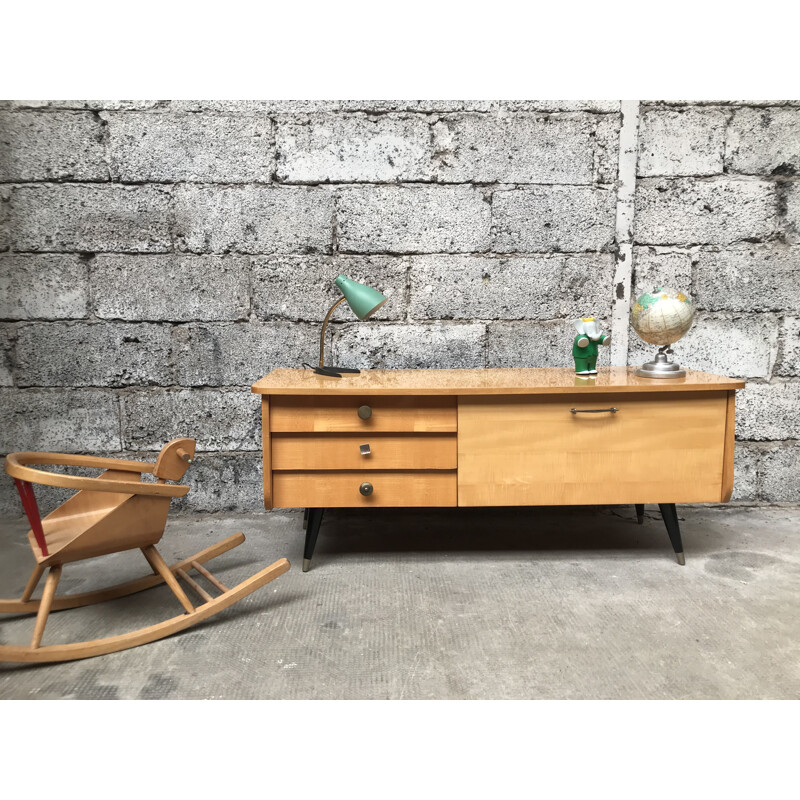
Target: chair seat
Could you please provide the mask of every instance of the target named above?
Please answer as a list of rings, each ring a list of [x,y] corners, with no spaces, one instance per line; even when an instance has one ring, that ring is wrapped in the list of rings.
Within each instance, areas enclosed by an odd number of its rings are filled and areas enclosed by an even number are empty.
[[[84,491],[75,495],[41,521],[48,553],[44,555],[31,529],[28,534],[28,539],[38,564],[61,564],[121,551],[149,546],[158,542],[163,534],[171,498],[148,497],[123,493],[95,492]]]

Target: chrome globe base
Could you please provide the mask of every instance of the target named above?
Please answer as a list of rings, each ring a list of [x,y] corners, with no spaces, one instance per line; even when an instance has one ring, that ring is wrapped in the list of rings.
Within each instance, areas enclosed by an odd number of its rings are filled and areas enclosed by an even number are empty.
[[[671,354],[673,352],[666,347],[661,347],[654,360],[646,363],[636,370],[636,375],[648,378],[678,378],[685,377],[686,371],[677,364],[668,359],[667,353]]]

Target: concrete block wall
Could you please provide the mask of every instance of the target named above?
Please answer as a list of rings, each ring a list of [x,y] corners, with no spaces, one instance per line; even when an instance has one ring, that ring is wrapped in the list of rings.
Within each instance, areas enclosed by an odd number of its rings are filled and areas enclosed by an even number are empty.
[[[793,101],[680,102],[642,101],[639,110],[639,122],[633,283],[641,288],[654,280],[689,290],[698,310],[692,331],[674,347],[680,361],[688,366],[747,379],[747,387],[737,395],[737,440],[734,499],[761,502],[799,502],[800,424],[800,295],[797,290],[800,273],[800,192],[800,103]],[[629,363],[636,363],[649,349],[633,334],[629,341]]]
[[[737,426],[736,499],[752,502],[800,501],[800,482],[795,474],[800,422],[800,308],[792,292],[800,265],[800,194],[794,173],[800,168],[800,103],[785,101],[627,104],[624,121],[620,101],[7,101],[0,104],[0,453],[23,449],[91,452],[149,458],[176,434],[196,437],[200,456],[188,475],[194,489],[179,507],[200,510],[253,510],[261,507],[258,399],[249,393],[250,384],[274,367],[314,362],[321,318],[336,296],[331,282],[339,272],[380,288],[391,299],[372,321],[360,323],[345,310],[336,312],[328,345],[332,360],[343,365],[385,367],[569,366],[573,317],[594,312],[609,330],[637,292],[658,282],[690,290],[700,308],[694,330],[675,347],[682,364],[748,378]],[[621,137],[623,122],[637,132],[632,260],[619,241]],[[0,485],[0,511],[17,514],[20,506],[9,480]],[[649,353],[631,330],[627,358],[635,364]],[[56,503],[59,492],[47,492],[44,502]]]

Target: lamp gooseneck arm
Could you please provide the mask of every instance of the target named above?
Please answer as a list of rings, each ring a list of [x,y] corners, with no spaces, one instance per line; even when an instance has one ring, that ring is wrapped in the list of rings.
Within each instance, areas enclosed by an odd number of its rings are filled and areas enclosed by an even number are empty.
[[[320,339],[320,348],[319,367],[324,367],[324,342],[326,330],[331,316],[336,307],[343,302],[346,298],[343,296],[334,303],[326,314],[323,324]]]

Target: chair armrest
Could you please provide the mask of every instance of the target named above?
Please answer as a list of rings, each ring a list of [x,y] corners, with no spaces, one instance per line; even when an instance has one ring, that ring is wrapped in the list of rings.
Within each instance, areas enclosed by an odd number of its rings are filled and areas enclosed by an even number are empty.
[[[21,452],[8,454],[5,461],[5,471],[11,477],[32,483],[70,489],[166,497],[181,497],[188,493],[189,486],[114,480],[60,474],[34,468],[26,465],[31,463],[47,466],[61,465],[74,466],[85,466],[133,472],[137,473],[152,472],[154,464],[113,459],[50,453]]]

